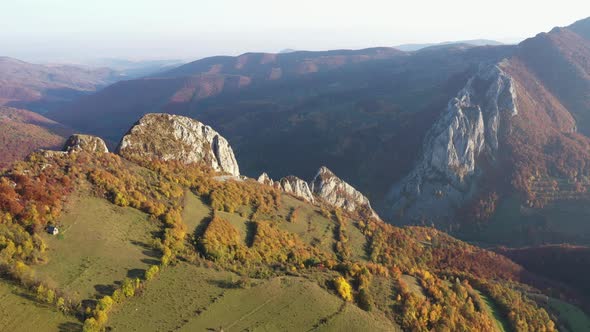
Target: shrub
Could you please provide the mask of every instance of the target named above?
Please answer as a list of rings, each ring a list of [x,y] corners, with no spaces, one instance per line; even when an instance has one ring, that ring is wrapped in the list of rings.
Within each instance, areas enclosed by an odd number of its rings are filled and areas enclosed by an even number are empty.
[[[333,280],[334,286],[339,295],[346,301],[352,301],[352,288],[348,282],[344,277],[340,276]]]

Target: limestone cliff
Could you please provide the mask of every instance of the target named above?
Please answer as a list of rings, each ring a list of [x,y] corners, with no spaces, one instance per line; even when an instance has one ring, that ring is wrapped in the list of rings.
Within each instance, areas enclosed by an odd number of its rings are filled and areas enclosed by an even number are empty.
[[[204,163],[216,171],[225,172],[235,176],[239,176],[239,167],[231,147],[226,139],[213,129],[196,120],[186,117],[162,113],[160,114],[147,114],[140,119],[123,138],[118,148],[118,153],[125,157],[132,158],[158,158],[164,160],[177,160],[187,164],[194,163]]]
[[[266,185],[273,186],[275,185],[275,182],[270,178],[266,172],[264,172],[259,176],[257,180],[258,182]]]
[[[400,217],[407,220],[423,220],[448,219],[459,206],[471,197],[475,189],[476,179],[480,172],[478,162],[485,156],[492,164],[497,154],[501,117],[509,118],[518,114],[513,79],[502,70],[503,64],[481,66],[477,73],[469,80],[464,88],[449,102],[445,111],[429,131],[423,144],[423,152],[421,158],[409,175],[393,187],[387,199],[388,213],[391,217]]]
[[[361,193],[349,184],[339,178],[325,166],[322,166],[318,171],[311,183],[311,188],[312,192],[330,204],[348,211],[358,211],[362,209],[366,209],[370,215],[376,218],[380,218],[371,207],[369,200]]]
[[[287,176],[279,180],[280,187],[284,192],[292,194],[305,200],[309,202],[314,203],[315,201],[314,197],[309,187],[308,183],[301,179],[297,177],[293,176]]]

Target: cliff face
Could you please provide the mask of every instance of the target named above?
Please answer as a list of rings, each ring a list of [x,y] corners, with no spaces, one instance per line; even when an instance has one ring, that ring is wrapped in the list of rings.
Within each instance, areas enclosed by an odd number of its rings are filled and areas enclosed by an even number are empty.
[[[165,160],[177,160],[187,164],[203,162],[216,171],[225,172],[236,176],[240,175],[239,168],[232,149],[227,140],[210,127],[188,117],[166,114],[147,114],[140,119],[123,138],[118,148],[118,152],[124,157],[133,158],[157,158]]]
[[[301,198],[311,203],[315,203],[319,200],[334,206],[351,212],[355,211],[363,213],[369,217],[381,219],[372,208],[368,199],[353,187],[338,177],[326,167],[322,166],[318,171],[313,180],[309,183],[295,176],[288,176],[283,178],[278,181],[274,181],[269,177],[267,173],[262,173],[257,180],[260,183],[278,188],[285,192]]]
[[[100,138],[95,136],[75,134],[68,138],[62,150],[70,153],[83,151],[93,153],[109,153],[108,149],[104,141]]]
[[[323,166],[318,171],[311,183],[311,188],[312,192],[330,204],[349,211],[356,211],[360,209],[367,209],[372,217],[379,218],[376,212],[371,207],[369,200],[361,193],[344,181],[339,178],[325,166]]]
[[[257,180],[259,183],[271,186],[275,186],[275,182],[270,178],[266,172],[264,172],[259,176]]]
[[[387,199],[390,215],[412,220],[427,219],[444,219],[452,216],[455,209],[472,196],[475,189],[475,179],[480,172],[477,162],[484,157],[493,162],[496,157],[501,116],[505,114],[509,117],[517,115],[516,96],[512,78],[502,70],[503,64],[481,66],[478,72],[469,80],[464,88],[449,102],[445,111],[429,131],[423,145],[423,153],[420,160],[407,177],[393,187]]]
[[[309,202],[314,203],[315,199],[309,187],[308,183],[301,179],[297,177],[293,176],[287,176],[279,180],[280,187],[284,192],[292,194],[305,200]]]

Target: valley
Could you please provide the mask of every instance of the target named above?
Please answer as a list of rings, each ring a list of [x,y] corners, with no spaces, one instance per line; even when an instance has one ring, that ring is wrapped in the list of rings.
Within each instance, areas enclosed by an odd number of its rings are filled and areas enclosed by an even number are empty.
[[[262,16],[241,4],[176,3],[174,8],[155,3],[109,5],[109,0],[93,6],[10,4],[13,9],[2,21],[16,28],[13,16],[35,21],[0,35],[8,46],[6,55],[25,55],[39,64],[0,55],[0,331],[108,332],[113,331],[379,331],[577,332],[590,330],[590,288],[587,282],[590,254],[590,18],[535,21],[537,14],[514,20],[520,2],[498,15],[501,1],[487,7],[485,18],[477,4],[436,7],[421,8],[411,32],[387,28],[404,21],[397,11],[416,4],[407,3],[381,13],[363,14],[366,5],[358,5],[344,27],[330,26],[331,32],[313,27],[316,19],[339,21],[344,4],[333,4],[326,19],[326,1],[276,10],[286,4],[248,4],[274,13]],[[512,44],[481,38],[485,19],[495,11],[494,32],[526,31],[528,37]],[[436,21],[442,37],[454,23],[462,32],[452,39],[422,40],[416,37]],[[67,52],[53,50],[57,31],[68,41]],[[254,43],[257,37],[280,35],[280,45],[271,39]],[[364,45],[369,40],[376,47],[343,49],[341,45]],[[557,17],[558,8],[583,7],[559,3],[550,10]],[[300,46],[294,41],[303,30],[309,32]],[[453,24],[444,14],[452,7]],[[546,32],[530,33],[543,25]]]

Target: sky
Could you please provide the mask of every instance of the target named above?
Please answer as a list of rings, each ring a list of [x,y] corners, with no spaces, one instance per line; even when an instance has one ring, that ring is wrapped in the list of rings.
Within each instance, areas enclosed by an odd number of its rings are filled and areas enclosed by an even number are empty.
[[[275,52],[288,48],[302,50],[353,49],[378,46],[391,46],[408,43],[424,43],[485,38],[506,42],[515,42],[558,26],[566,26],[577,20],[590,16],[590,0],[563,0],[557,1],[535,0],[403,0],[364,0],[360,1],[342,0],[67,0],[0,0],[0,55],[36,62],[78,62],[96,58],[161,59],[193,60],[212,55],[235,55],[250,51]]]

